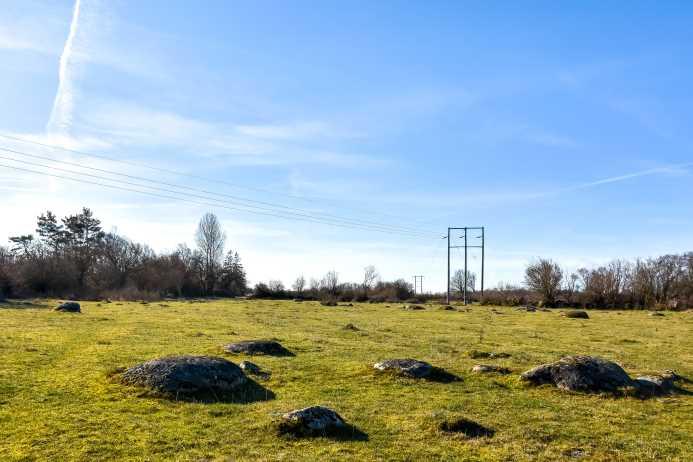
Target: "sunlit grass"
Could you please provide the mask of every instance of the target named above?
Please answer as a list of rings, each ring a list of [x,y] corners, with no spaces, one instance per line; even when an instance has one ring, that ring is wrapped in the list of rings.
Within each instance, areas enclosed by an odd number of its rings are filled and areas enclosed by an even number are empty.
[[[530,367],[569,354],[594,354],[619,362],[631,375],[670,369],[693,379],[693,313],[668,313],[663,317],[649,317],[646,312],[590,312],[590,320],[566,319],[553,312],[522,313],[513,309],[474,307],[469,312],[445,311],[431,305],[424,311],[403,311],[398,304],[328,308],[315,303],[222,300],[205,302],[111,303],[82,302],[82,314],[59,313],[29,306],[0,305],[0,460],[384,460],[574,460],[571,454],[590,460],[688,460],[693,450],[693,396],[678,395],[649,400],[570,394],[549,387],[529,388],[519,383],[516,375]],[[166,401],[146,396],[140,389],[124,387],[108,377],[114,370],[160,356],[179,354],[219,355],[238,363],[248,357],[223,354],[222,346],[236,340],[274,337],[297,356],[251,358],[273,375],[261,384],[276,394],[276,399],[248,404],[221,403],[205,404]],[[368,436],[368,441],[298,440],[277,436],[274,425],[280,413],[314,404],[329,405]],[[407,380],[373,374],[372,363],[395,356],[422,359],[461,377],[461,381],[446,383]],[[491,438],[468,439],[439,431],[440,422],[465,417],[496,431]],[[509,367],[514,374],[478,376],[468,371],[479,362]],[[469,351],[510,353],[510,358],[472,359]],[[343,329],[349,322],[360,330]]]

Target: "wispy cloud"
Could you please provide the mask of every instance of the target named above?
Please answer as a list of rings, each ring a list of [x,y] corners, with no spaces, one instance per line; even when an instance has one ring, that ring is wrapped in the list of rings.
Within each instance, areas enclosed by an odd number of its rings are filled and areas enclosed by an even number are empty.
[[[340,167],[378,166],[387,163],[386,159],[358,153],[346,152],[331,148],[332,143],[323,143],[326,147],[316,146],[316,142],[326,137],[337,139],[353,136],[352,132],[343,132],[326,122],[320,121],[275,123],[263,125],[257,125],[212,122],[185,116],[177,113],[157,110],[139,105],[108,100],[82,108],[83,119],[90,122],[78,125],[81,130],[114,146],[125,148],[168,148],[196,157],[213,158],[219,162],[240,165],[283,165],[295,163],[304,164],[310,163]]]
[[[693,162],[689,163],[685,163],[654,168],[626,174],[609,177],[598,180],[587,182],[563,189],[557,190],[556,193],[559,193],[584,189],[592,188],[604,185],[621,182],[637,178],[649,176],[665,174],[668,175],[684,175],[689,173],[689,167],[693,166]]]
[[[73,71],[74,61],[74,48],[79,25],[81,0],[76,0],[74,7],[72,19],[68,35],[59,62],[58,86],[52,110],[47,126],[48,133],[65,133],[69,129],[73,118],[75,91],[75,86]]]

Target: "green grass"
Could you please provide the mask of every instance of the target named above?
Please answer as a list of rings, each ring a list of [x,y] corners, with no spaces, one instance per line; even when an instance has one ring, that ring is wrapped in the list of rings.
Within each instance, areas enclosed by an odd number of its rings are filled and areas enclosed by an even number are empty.
[[[590,320],[566,319],[553,312],[525,313],[502,307],[497,315],[485,307],[474,307],[468,312],[443,311],[430,305],[425,311],[403,311],[398,304],[327,308],[314,303],[227,300],[203,302],[127,303],[82,303],[83,314],[56,313],[41,307],[0,305],[0,460],[386,460],[577,460],[569,452],[579,449],[585,455],[579,460],[690,460],[693,449],[693,396],[680,395],[648,400],[565,393],[550,387],[530,388],[520,383],[516,375],[533,366],[570,354],[594,354],[619,362],[631,375],[671,369],[693,379],[693,312],[669,313],[664,317],[649,317],[646,312],[590,311]],[[178,354],[219,355],[236,362],[249,358],[223,354],[221,346],[235,340],[276,337],[297,356],[252,358],[273,375],[261,384],[277,394],[275,399],[247,404],[175,402],[146,396],[140,389],[125,387],[108,378],[111,371],[156,357]],[[280,413],[314,404],[328,405],[369,436],[367,441],[339,441],[327,439],[292,439],[277,436],[274,427]],[[414,381],[373,374],[372,363],[392,357],[411,357],[427,361],[463,378],[460,382],[444,383]],[[468,439],[439,432],[439,422],[464,416],[496,431],[492,438]],[[507,376],[477,376],[468,371],[477,362],[508,366],[514,373]],[[471,359],[469,350],[508,352],[509,359]],[[361,331],[341,329],[351,322]]]

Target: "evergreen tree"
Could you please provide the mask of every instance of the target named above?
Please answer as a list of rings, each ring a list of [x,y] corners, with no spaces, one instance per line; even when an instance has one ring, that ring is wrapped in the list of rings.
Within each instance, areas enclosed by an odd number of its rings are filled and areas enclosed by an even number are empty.
[[[58,223],[57,218],[51,211],[47,211],[45,215],[43,214],[38,217],[37,222],[37,227],[36,231],[44,244],[50,248],[53,252],[57,254],[65,242],[66,238],[66,232],[63,225]]]
[[[84,288],[86,276],[92,268],[98,256],[105,234],[101,228],[100,221],[93,217],[92,211],[84,207],[81,213],[63,218],[63,220],[66,250],[76,267],[78,278],[78,286],[80,289]]]
[[[237,252],[229,251],[227,254],[222,267],[220,282],[222,289],[229,295],[237,296],[245,293],[247,289],[247,283],[246,274]]]

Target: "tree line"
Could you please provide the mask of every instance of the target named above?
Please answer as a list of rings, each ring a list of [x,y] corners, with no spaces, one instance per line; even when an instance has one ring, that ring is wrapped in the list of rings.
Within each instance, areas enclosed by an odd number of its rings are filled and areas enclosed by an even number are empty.
[[[532,296],[540,302],[548,306],[564,305],[597,308],[642,308],[679,309],[693,308],[693,251],[682,254],[673,254],[632,261],[617,259],[605,265],[593,268],[581,268],[569,274],[556,263],[548,259],[540,259],[528,265],[525,272],[525,285],[530,293],[524,295]],[[506,297],[506,301],[514,302],[523,295],[518,288],[502,287],[490,297]]]
[[[91,210],[84,207],[79,213],[61,218],[49,211],[38,217],[34,233],[9,237],[10,246],[0,246],[0,300],[7,297],[52,296],[66,298],[154,299],[164,297],[233,296],[253,296],[259,298],[292,298],[331,301],[380,302],[442,300],[443,294],[415,294],[413,285],[403,279],[383,282],[375,266],[366,266],[360,282],[343,282],[336,271],[329,271],[321,278],[308,280],[301,274],[289,288],[278,280],[259,282],[250,289],[239,253],[225,248],[226,236],[217,217],[211,213],[205,214],[198,223],[194,249],[182,243],[172,252],[157,253],[145,244],[137,243],[115,232],[105,232]],[[547,306],[568,306],[602,308],[647,308],[680,309],[693,308],[693,252],[632,261],[615,260],[604,266],[585,268],[569,273],[552,260],[541,258],[527,265],[523,285],[502,284],[481,294],[476,289],[476,273],[459,270],[450,277],[453,296],[460,297],[466,287],[470,299],[483,304],[504,305],[539,304]]]
[[[104,232],[100,222],[89,208],[83,208],[79,213],[60,219],[50,211],[38,216],[35,233],[9,237],[10,247],[0,246],[0,299],[8,297],[49,296],[76,298],[100,297],[104,298],[147,299],[164,297],[203,296],[215,295],[226,296],[244,295],[247,291],[246,274],[237,251],[225,251],[226,236],[216,216],[208,213],[200,220],[195,237],[196,249],[181,243],[173,252],[156,253],[147,245],[135,242],[115,232]]]

